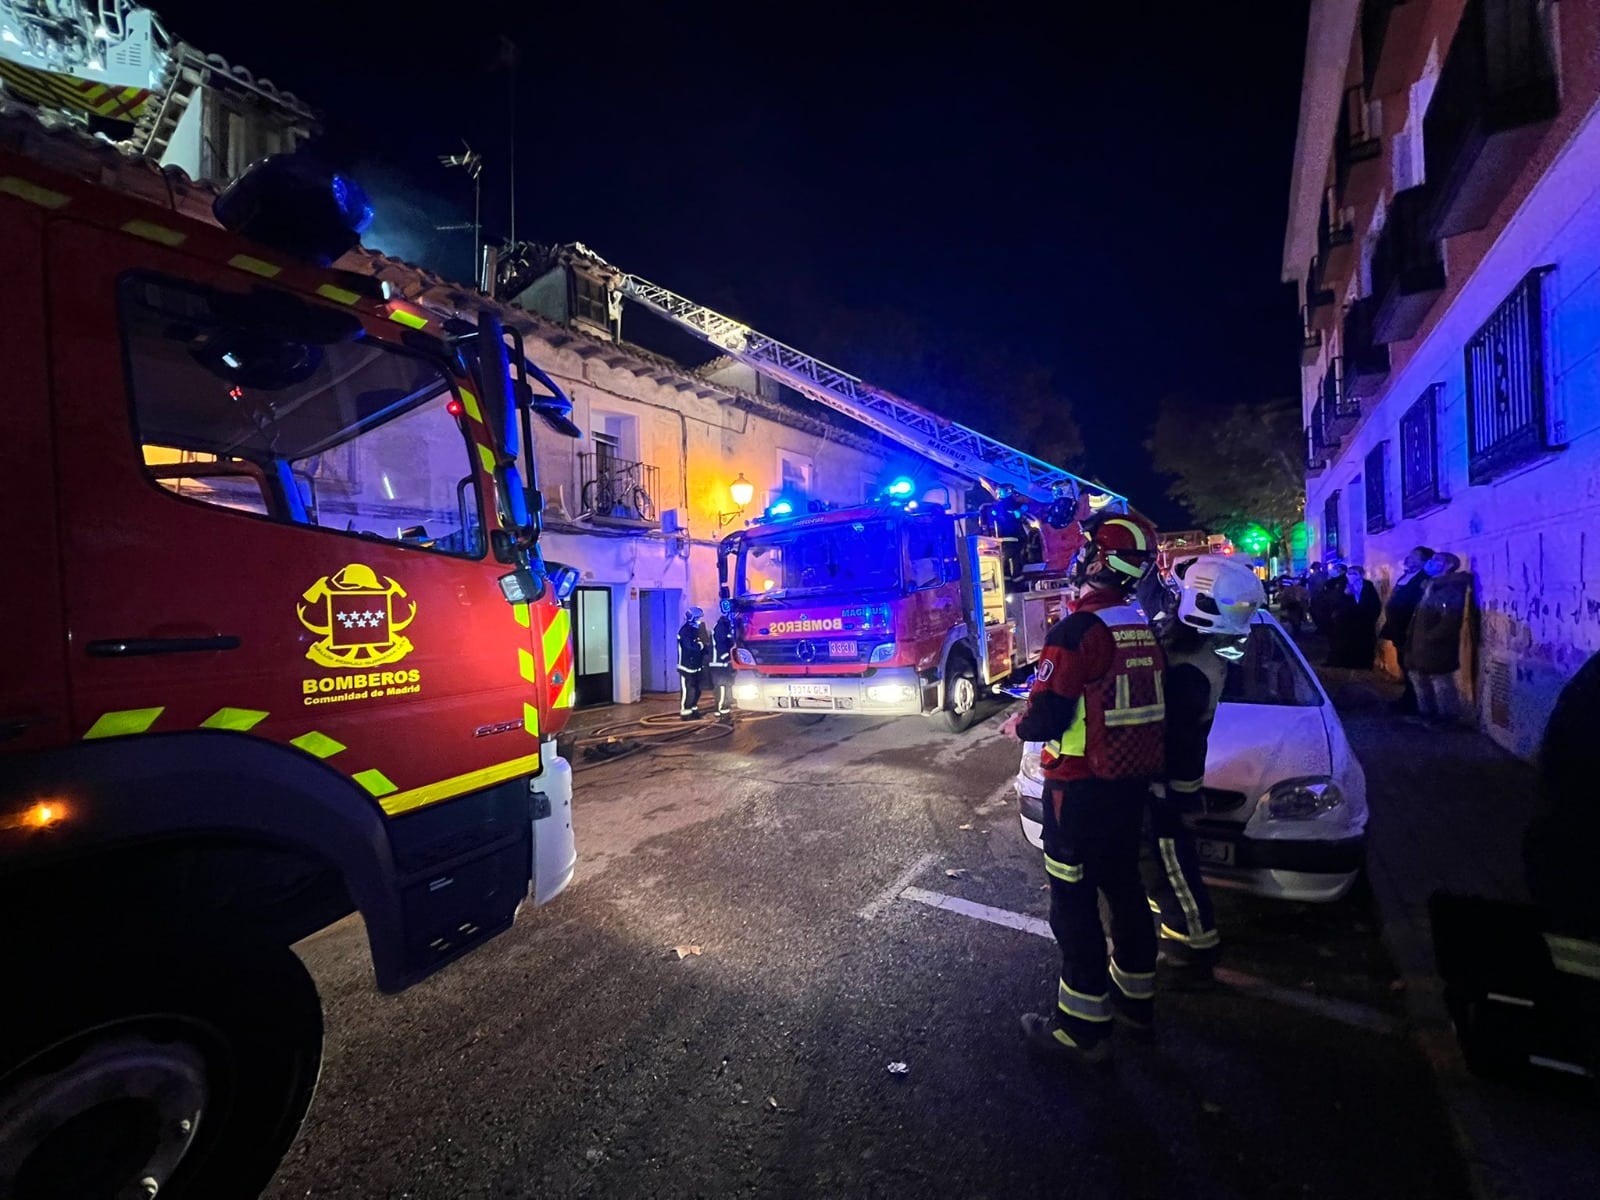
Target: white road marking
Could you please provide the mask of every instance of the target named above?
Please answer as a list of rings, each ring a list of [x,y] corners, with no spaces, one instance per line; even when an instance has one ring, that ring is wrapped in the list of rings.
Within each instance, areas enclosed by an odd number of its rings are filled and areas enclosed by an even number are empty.
[[[923,855],[878,893],[856,913],[864,920],[873,920],[882,909],[890,904],[919,876],[935,863],[938,856],[931,852]]]
[[[1220,967],[1215,970],[1216,981],[1236,991],[1315,1014],[1350,1026],[1386,1035],[1398,1033],[1398,1022],[1386,1014],[1362,1005],[1280,986],[1255,976]],[[1048,922],[1039,918],[973,902],[957,897],[908,886],[898,894],[901,898],[1048,939],[1054,939]]]

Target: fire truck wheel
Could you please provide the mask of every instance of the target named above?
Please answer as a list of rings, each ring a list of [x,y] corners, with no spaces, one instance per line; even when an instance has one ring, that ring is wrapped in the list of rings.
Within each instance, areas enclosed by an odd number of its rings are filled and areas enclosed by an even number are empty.
[[[964,653],[956,652],[951,655],[947,672],[944,707],[934,716],[947,731],[955,733],[965,732],[975,722],[980,691],[976,669],[971,659]]]
[[[322,1018],[315,986],[296,956],[287,947],[247,947],[224,942],[152,945],[146,930],[142,937],[88,945],[63,939],[27,962],[10,962],[29,981],[30,1016],[0,1024],[0,1195],[25,1200],[255,1196],[268,1184],[310,1104],[321,1061]]]

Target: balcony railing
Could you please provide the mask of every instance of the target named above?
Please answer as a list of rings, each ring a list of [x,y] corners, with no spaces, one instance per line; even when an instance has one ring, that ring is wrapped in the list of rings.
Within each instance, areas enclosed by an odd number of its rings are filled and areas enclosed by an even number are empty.
[[[1409,519],[1438,507],[1446,501],[1438,468],[1437,404],[1444,385],[1434,383],[1402,415],[1400,426],[1401,456],[1401,509],[1403,517]]]
[[[1306,475],[1311,476],[1320,475],[1326,468],[1328,464],[1328,455],[1325,449],[1318,445],[1313,429],[1308,427],[1306,431],[1307,446],[1306,453]]]
[[[1310,310],[1303,306],[1300,311],[1302,319],[1302,331],[1301,362],[1303,366],[1314,365],[1320,353],[1323,340],[1322,333],[1313,324]]]
[[[1356,86],[1345,91],[1339,118],[1334,149],[1337,197],[1341,199],[1347,195],[1351,174],[1363,163],[1375,162],[1380,158],[1381,144],[1375,130],[1370,128],[1368,100],[1362,87]]]
[[[1394,194],[1375,245],[1371,265],[1372,295],[1378,305],[1372,321],[1372,336],[1377,343],[1386,344],[1414,337],[1445,284],[1445,275],[1438,242],[1428,228],[1430,195],[1426,184]]]
[[[1485,227],[1560,107],[1548,5],[1532,0],[1469,0],[1447,55],[1423,123],[1426,177],[1435,192],[1430,232],[1437,239]]]
[[[580,493],[583,515],[595,522],[653,529],[659,524],[656,498],[660,493],[660,473],[656,466],[599,453],[588,453],[580,456],[582,483]]]
[[[1331,281],[1345,277],[1348,272],[1353,254],[1354,232],[1353,210],[1340,204],[1335,188],[1330,186],[1325,191],[1319,216],[1317,244],[1323,279]]]
[[[1564,430],[1551,420],[1547,405],[1548,376],[1543,281],[1552,268],[1544,267],[1530,272],[1465,346],[1469,482],[1477,486],[1543,457],[1564,443]]]
[[[1353,399],[1377,395],[1390,371],[1389,347],[1374,340],[1372,328],[1375,303],[1372,297],[1365,297],[1354,302],[1349,306],[1344,317],[1341,342],[1344,372],[1343,379],[1344,391]]]
[[[1326,444],[1331,447],[1337,447],[1344,436],[1350,432],[1360,420],[1361,412],[1360,401],[1347,393],[1343,380],[1344,360],[1340,357],[1334,357],[1329,362],[1321,383],[1320,404],[1323,418]]]

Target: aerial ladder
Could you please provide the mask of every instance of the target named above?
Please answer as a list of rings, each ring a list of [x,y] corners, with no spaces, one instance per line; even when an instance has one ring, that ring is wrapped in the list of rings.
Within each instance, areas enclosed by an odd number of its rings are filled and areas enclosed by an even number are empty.
[[[575,249],[616,275],[615,287],[624,298],[666,319],[758,373],[851,418],[940,465],[978,481],[998,494],[1007,487],[1019,497],[1047,503],[1064,496],[1074,501],[1086,493],[1119,510],[1126,510],[1128,498],[954,421],[935,414],[664,287],[616,268],[585,247]]]

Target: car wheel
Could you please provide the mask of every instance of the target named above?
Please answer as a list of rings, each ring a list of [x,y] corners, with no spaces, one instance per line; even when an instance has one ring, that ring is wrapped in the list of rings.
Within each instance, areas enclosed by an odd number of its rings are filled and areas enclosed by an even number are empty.
[[[30,1014],[0,1025],[0,1195],[25,1200],[254,1196],[266,1187],[298,1129],[314,1092],[321,1059],[323,1021],[314,984],[296,956],[285,946],[248,947],[237,943],[153,942],[148,934],[92,945],[64,934],[13,967],[30,982]]]
[[[953,733],[963,732],[971,727],[975,721],[980,689],[975,666],[967,655],[958,653],[951,656],[946,682],[944,707],[934,715],[937,722],[946,730]]]

